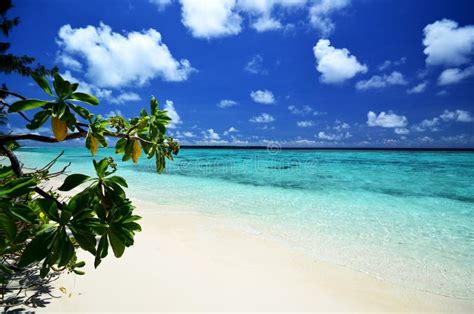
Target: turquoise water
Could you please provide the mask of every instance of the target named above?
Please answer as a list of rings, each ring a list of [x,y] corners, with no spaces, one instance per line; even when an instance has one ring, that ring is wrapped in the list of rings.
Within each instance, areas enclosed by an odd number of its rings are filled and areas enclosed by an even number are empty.
[[[289,151],[184,149],[163,176],[156,175],[152,161],[143,160],[137,165],[119,163],[119,174],[127,178],[133,196],[149,201],[193,211],[232,218],[236,222],[247,222],[259,232],[267,232],[288,244],[304,250],[316,258],[347,266],[391,282],[443,295],[474,298],[474,153],[444,152],[358,151]],[[22,148],[19,154],[26,167],[36,167],[44,164],[60,152],[58,148]],[[73,172],[91,172],[90,156],[84,148],[67,148],[57,168],[71,160]],[[102,150],[101,154],[113,154],[112,150]]]

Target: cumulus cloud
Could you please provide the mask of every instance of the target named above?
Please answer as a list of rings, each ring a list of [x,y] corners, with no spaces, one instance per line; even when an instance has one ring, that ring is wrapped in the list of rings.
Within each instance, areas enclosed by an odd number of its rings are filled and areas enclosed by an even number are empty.
[[[426,64],[431,65],[458,66],[464,64],[469,63],[474,52],[474,26],[471,25],[460,27],[458,23],[452,20],[446,19],[442,19],[426,26],[424,29],[424,35],[423,44],[425,48],[423,52],[426,54]]]
[[[227,108],[232,107],[238,105],[238,102],[234,101],[235,100],[226,99],[222,99],[217,105],[217,107],[222,108]]]
[[[352,135],[348,132],[339,134],[329,133],[327,133],[322,131],[317,134],[317,137],[320,139],[332,141],[339,141],[352,137]]]
[[[182,123],[182,121],[174,106],[174,105],[173,101],[167,100],[166,101],[163,110],[167,111],[168,115],[171,119],[171,120],[168,126],[166,127],[173,129],[174,127],[175,129],[177,125]]]
[[[382,88],[393,85],[406,85],[407,83],[402,74],[398,71],[394,71],[390,74],[381,76],[379,75],[375,75],[370,78],[371,79],[358,81],[355,87],[360,90],[375,89]]]
[[[394,66],[398,66],[405,63],[406,61],[406,57],[403,57],[398,60],[393,61],[391,60],[386,60],[377,67],[380,71],[383,71],[389,68]]]
[[[408,119],[404,116],[398,115],[390,111],[386,113],[382,111],[378,116],[375,112],[369,111],[367,115],[367,125],[371,127],[397,128],[402,128],[408,125]]]
[[[265,17],[258,18],[257,21],[252,24],[252,27],[258,32],[263,32],[273,30],[277,30],[283,28],[283,26],[280,21],[273,18],[264,16]]]
[[[295,26],[290,23],[285,23],[283,19],[293,13],[303,10],[308,14],[310,24],[326,37],[334,30],[335,25],[332,19],[332,14],[349,6],[351,0],[320,0],[316,1],[302,0],[180,0],[181,8],[181,20],[184,26],[189,29],[194,37],[208,39],[236,35],[240,33],[245,26],[247,19],[249,25],[258,32],[277,30],[285,30]],[[156,4],[159,10],[164,10],[173,0],[148,0],[152,3]]]
[[[401,135],[406,135],[410,133],[409,129],[405,128],[395,128],[394,131],[396,134]]]
[[[164,10],[167,6],[171,5],[173,0],[149,0],[149,2],[157,6],[158,10],[160,11]]]
[[[190,29],[193,36],[199,38],[207,38],[220,37],[239,34],[241,30],[242,17],[239,14],[236,9],[236,0],[208,0],[204,1],[198,0],[181,0],[182,10],[182,20],[183,25]]]
[[[127,102],[136,101],[140,101],[141,99],[140,95],[137,94],[132,92],[123,92],[125,93],[121,93],[120,95],[116,97],[111,99],[110,102],[116,104],[122,104]]]
[[[272,92],[268,90],[258,90],[256,91],[251,91],[250,96],[253,100],[255,102],[263,104],[273,104],[275,101],[274,96]]]
[[[312,6],[309,11],[310,23],[318,30],[319,30],[322,36],[326,37],[334,30],[335,26],[331,18],[332,14],[346,7],[350,4],[350,0],[323,0],[317,1]]]
[[[429,119],[425,119],[421,122],[418,124],[413,126],[412,129],[415,131],[419,132],[423,132],[429,130],[435,132],[435,131],[439,131],[440,119],[436,117],[435,118]]]
[[[339,132],[343,131],[343,130],[351,128],[351,127],[348,123],[338,120],[335,121],[335,127],[334,125],[333,129]]]
[[[239,131],[235,128],[233,127],[231,127],[226,131],[225,130],[224,135],[229,135],[231,133],[235,133]]]
[[[320,39],[313,49],[314,55],[317,62],[316,70],[322,74],[320,79],[324,83],[340,83],[353,77],[359,73],[366,73],[368,69],[366,65],[363,65],[358,62],[356,57],[350,54],[350,52],[346,48],[338,49],[332,46],[329,40],[325,39]]]
[[[215,141],[220,140],[220,135],[211,128],[207,130],[202,132],[204,136],[205,140],[210,141]]]
[[[82,69],[82,65],[79,61],[72,57],[67,55],[61,54],[59,54],[56,59],[56,62],[61,64],[65,67],[72,70],[77,71],[81,71]]]
[[[438,79],[438,85],[443,86],[448,85],[455,84],[467,78],[474,76],[474,66],[470,66],[462,70],[458,68],[450,68],[443,71],[440,75]]]
[[[301,128],[305,128],[310,127],[314,125],[314,122],[309,120],[305,120],[303,121],[297,121],[297,126]]]
[[[79,85],[78,90],[76,91],[82,92],[93,95],[97,97],[101,100],[111,101],[112,97],[113,98],[111,90],[107,89],[98,88],[98,87],[92,84],[90,84],[73,76],[71,72],[69,71],[66,71],[60,75],[64,78],[64,79],[70,81],[72,83],[78,83]]]
[[[268,70],[267,72],[263,67],[263,58],[261,55],[257,54],[252,57],[252,59],[245,65],[244,70],[250,73],[255,74],[260,74],[264,75],[268,74]]]
[[[141,32],[131,32],[124,34],[116,33],[108,26],[102,23],[99,27],[89,26],[82,28],[73,28],[69,25],[65,25],[60,28],[57,42],[61,49],[58,56],[65,56],[83,59],[87,65],[86,71],[86,77],[100,87],[109,87],[116,88],[131,84],[143,85],[155,78],[160,78],[166,81],[182,81],[187,79],[194,70],[187,59],[177,60],[173,57],[167,46],[162,41],[161,34],[152,28]]]
[[[274,121],[275,121],[274,117],[267,113],[262,113],[261,115],[252,117],[250,118],[249,122],[258,123],[270,123]]]
[[[310,114],[314,112],[313,108],[312,108],[309,106],[305,105],[301,107],[293,106],[295,105],[290,105],[289,107],[288,105],[288,110],[289,110],[291,114],[305,116]]]
[[[418,94],[424,92],[428,84],[427,82],[422,82],[407,90],[407,93],[410,94]]]
[[[470,112],[462,110],[457,110],[453,111],[445,110],[440,116],[440,118],[444,121],[449,121],[466,122],[470,122],[474,121],[473,117],[471,116]]]

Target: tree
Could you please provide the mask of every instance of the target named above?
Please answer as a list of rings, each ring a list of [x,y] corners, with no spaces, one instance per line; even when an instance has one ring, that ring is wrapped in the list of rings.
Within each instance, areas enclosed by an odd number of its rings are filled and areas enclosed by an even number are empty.
[[[35,58],[26,55],[20,56],[13,55],[7,52],[10,47],[10,43],[2,40],[0,43],[0,71],[7,74],[12,73],[17,73],[24,76],[28,76],[32,73],[36,73],[42,75],[51,74],[58,71],[56,68],[50,69],[46,69],[43,65],[39,64],[33,67],[32,66],[35,62]],[[20,22],[19,17],[9,18],[7,16],[8,11],[13,8],[12,0],[0,0],[0,31],[4,37],[8,37],[13,27],[17,26]]]
[[[148,159],[155,158],[157,172],[161,173],[165,167],[165,159],[172,160],[179,150],[179,144],[166,135],[166,125],[171,121],[166,111],[160,110],[156,98],[151,98],[149,111],[142,109],[138,115],[129,119],[119,116],[113,116],[107,119],[92,113],[80,104],[96,106],[100,103],[94,96],[76,91],[79,85],[65,80],[58,74],[54,74],[53,89],[46,78],[33,73],[32,77],[43,91],[49,96],[47,100],[30,99],[6,90],[1,91],[22,99],[12,104],[3,103],[8,109],[8,114],[19,114],[26,122],[26,128],[36,130],[50,120],[53,137],[31,133],[21,134],[0,134],[0,153],[9,160],[10,166],[0,166],[0,280],[2,287],[0,305],[10,306],[20,302],[34,305],[33,298],[18,300],[13,297],[9,284],[13,279],[31,274],[46,278],[55,272],[68,271],[83,274],[81,270],[85,263],[77,260],[77,252],[84,249],[95,257],[96,268],[107,255],[110,247],[116,257],[121,257],[125,249],[133,244],[135,232],[140,232],[139,217],[133,213],[134,207],[126,195],[127,181],[116,174],[117,166],[112,157],[92,161],[96,175],[92,177],[82,174],[72,174],[66,177],[61,186],[48,191],[42,188],[44,181],[64,173],[66,168],[52,173],[51,168],[59,156],[44,167],[26,173],[15,153],[16,143],[26,140],[53,143],[83,138],[87,147],[94,156],[100,147],[107,147],[109,138],[116,138],[115,149],[116,154],[122,155],[122,162],[132,161],[137,163],[143,151]],[[60,196],[60,191],[70,191],[78,187],[81,191],[64,200]],[[32,110],[36,112],[31,119],[27,112]]]

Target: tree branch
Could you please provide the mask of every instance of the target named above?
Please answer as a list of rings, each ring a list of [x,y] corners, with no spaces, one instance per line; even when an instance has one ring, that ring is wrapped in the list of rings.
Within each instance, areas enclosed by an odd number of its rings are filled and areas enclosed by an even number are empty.
[[[2,144],[0,146],[0,152],[2,152],[10,161],[10,163],[12,167],[12,169],[17,177],[20,177],[24,175],[22,171],[20,163],[13,151],[9,149],[6,145]],[[54,197],[39,187],[36,187],[32,190],[41,196],[45,198],[50,199],[54,201],[59,209],[63,209],[63,203],[62,203]]]

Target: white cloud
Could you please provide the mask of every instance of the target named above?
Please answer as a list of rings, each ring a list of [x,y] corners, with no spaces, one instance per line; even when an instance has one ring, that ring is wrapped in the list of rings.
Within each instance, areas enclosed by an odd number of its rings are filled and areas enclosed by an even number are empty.
[[[140,95],[137,94],[132,92],[123,92],[125,93],[121,93],[120,95],[116,97],[111,99],[110,102],[116,104],[122,104],[127,102],[136,101],[140,101],[141,99]]]
[[[446,19],[442,19],[426,26],[424,29],[424,35],[423,44],[425,48],[423,52],[427,55],[426,62],[429,65],[459,66],[470,62],[472,54],[474,53],[474,26],[470,25],[462,27],[459,27],[458,23],[452,20]]]
[[[117,116],[124,117],[124,116],[120,110],[114,110],[110,111],[107,115],[106,113],[105,118],[109,118],[113,116]]]
[[[194,37],[208,39],[236,35],[240,33],[245,26],[244,20],[248,20],[250,26],[258,32],[277,30],[286,30],[294,28],[294,24],[282,22],[284,18],[300,9],[305,10],[308,14],[311,25],[315,28],[319,30],[321,34],[328,35],[335,27],[331,17],[336,12],[346,7],[350,4],[350,0],[321,0],[317,1],[301,0],[180,0],[181,6],[181,20],[184,26],[189,29]],[[172,0],[149,0],[150,2],[155,3],[160,10],[169,5]]]
[[[398,115],[390,111],[388,113],[382,112],[378,115],[370,110],[367,115],[368,120],[367,121],[367,125],[371,127],[397,128],[404,128],[408,123],[408,119],[404,116]]]
[[[184,137],[193,138],[195,137],[195,134],[189,131],[186,131],[182,133]]]
[[[309,120],[305,120],[303,121],[297,121],[297,126],[301,128],[305,128],[310,127],[314,125],[314,122]]]
[[[466,122],[470,122],[474,121],[474,119],[471,115],[470,112],[462,110],[457,110],[453,111],[445,110],[440,116],[440,118],[444,121],[449,121]]]
[[[356,83],[356,89],[362,90],[382,88],[393,85],[406,85],[407,83],[402,74],[398,71],[394,71],[389,75],[384,74],[383,76],[375,75],[370,78],[371,79],[366,80],[362,80]]]
[[[173,101],[167,100],[166,101],[163,110],[167,111],[168,115],[171,119],[171,120],[168,126],[166,127],[173,129],[174,127],[175,129],[177,125],[182,123],[182,121],[174,106],[174,105]]]
[[[70,81],[72,83],[78,83],[79,85],[77,92],[78,91],[83,92],[95,96],[101,100],[105,100],[109,101],[113,98],[112,95],[112,91],[107,89],[102,89],[95,86],[86,82],[76,78],[72,75],[70,71],[65,71],[65,72],[60,75],[64,78],[64,79]]]
[[[439,131],[439,129],[440,119],[436,117],[432,119],[426,119],[421,122],[413,127],[413,130],[419,132],[423,132],[429,130],[434,132]]]
[[[316,68],[322,75],[320,79],[324,83],[340,83],[353,77],[359,73],[366,73],[368,69],[367,66],[360,64],[355,56],[351,55],[349,51],[345,48],[339,49],[332,47],[330,41],[326,39],[320,39],[313,49],[314,55],[317,61],[317,66]]]
[[[161,11],[165,9],[168,6],[172,4],[173,0],[149,0],[149,2],[157,6],[158,10]]]
[[[236,128],[232,127],[231,127],[226,131],[225,130],[224,135],[229,135],[231,133],[239,132],[238,131]]]
[[[312,113],[314,109],[309,106],[305,105],[301,107],[300,108],[293,105],[289,105],[291,106],[288,106],[288,110],[289,110],[291,114],[304,116]]]
[[[352,137],[352,136],[349,132],[338,134],[327,133],[322,131],[317,134],[317,137],[320,139],[332,141],[338,141]]]
[[[263,67],[263,58],[261,55],[257,54],[252,57],[252,59],[245,65],[244,70],[250,73],[255,74],[260,74],[264,75],[268,74],[268,70],[267,72]]]
[[[338,120],[335,121],[335,127],[334,125],[333,129],[339,132],[343,131],[343,130],[351,128],[351,127],[348,123]]]
[[[407,93],[410,94],[418,94],[424,92],[428,84],[427,82],[424,82],[420,83],[410,89],[407,90]]]
[[[406,61],[406,57],[403,57],[398,60],[394,61],[388,60],[386,60],[377,67],[380,71],[384,71],[386,69],[393,66],[398,66],[405,63]]]
[[[448,85],[455,84],[467,78],[474,76],[474,66],[471,66],[461,70],[458,68],[450,68],[443,71],[440,75],[438,79],[438,85],[443,86]]]
[[[182,10],[182,23],[189,29],[190,29],[193,36],[199,38],[207,38],[220,37],[239,34],[241,30],[242,17],[238,13],[235,8],[236,0],[208,0],[204,1],[198,0],[181,0]]]
[[[255,102],[263,104],[273,104],[275,101],[274,96],[272,92],[268,90],[258,90],[256,91],[251,91],[250,96],[253,100]]]
[[[261,115],[252,117],[249,121],[255,123],[269,123],[275,121],[274,117],[267,113],[262,113]]]
[[[263,32],[273,30],[277,30],[283,28],[283,26],[280,21],[270,17],[263,16],[253,23],[252,26],[257,32]]]
[[[410,133],[410,131],[406,128],[395,128],[394,131],[396,134],[401,135],[406,135]]]
[[[222,99],[217,105],[217,107],[222,108],[227,108],[235,106],[238,104],[236,101],[228,99]]]
[[[60,63],[65,67],[72,70],[77,71],[81,71],[82,69],[82,65],[79,61],[72,57],[64,54],[59,54],[56,59],[56,63]]]
[[[220,137],[218,133],[213,130],[212,128],[202,132],[203,135],[205,140],[208,141],[212,142],[219,141],[220,139]]]
[[[168,48],[162,41],[161,34],[152,28],[141,32],[131,32],[124,34],[116,33],[108,26],[102,23],[99,27],[89,26],[82,28],[73,28],[69,25],[65,25],[60,28],[58,35],[58,43],[62,50],[58,55],[76,56],[84,59],[87,65],[86,77],[100,87],[112,87],[116,88],[132,84],[143,85],[155,78],[159,77],[166,81],[182,81],[187,79],[194,70],[189,61],[185,59],[179,61],[175,60]]]
[[[310,19],[310,23],[317,29],[318,29],[323,37],[326,37],[334,30],[335,26],[330,16],[335,12],[340,10],[346,7],[350,4],[350,0],[323,0],[319,1],[316,1],[310,9],[309,15]]]

